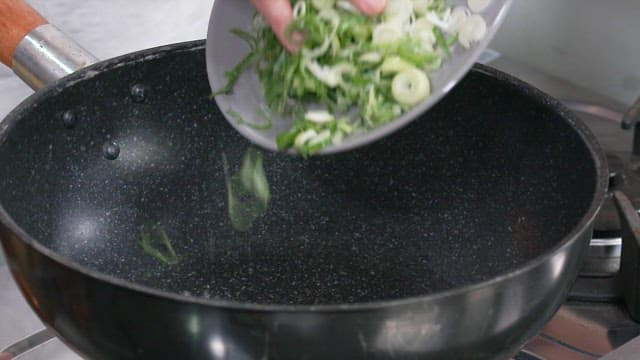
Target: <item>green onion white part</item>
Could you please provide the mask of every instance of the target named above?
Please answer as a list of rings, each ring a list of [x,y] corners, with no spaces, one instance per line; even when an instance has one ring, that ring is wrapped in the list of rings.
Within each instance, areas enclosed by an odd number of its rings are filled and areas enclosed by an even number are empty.
[[[313,122],[319,124],[323,124],[331,122],[335,120],[335,117],[327,111],[325,110],[310,110],[312,111],[307,111],[304,116],[305,120]]]

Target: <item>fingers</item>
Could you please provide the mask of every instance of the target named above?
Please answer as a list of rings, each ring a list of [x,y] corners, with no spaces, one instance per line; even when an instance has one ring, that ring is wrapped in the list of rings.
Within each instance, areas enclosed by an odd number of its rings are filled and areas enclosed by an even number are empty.
[[[294,52],[299,46],[286,38],[285,33],[287,27],[293,19],[293,14],[291,5],[289,0],[252,0],[252,2],[257,9],[264,17],[269,24],[280,41],[290,52]]]
[[[385,9],[387,0],[351,0],[352,4],[365,14],[370,16],[374,16],[379,14]]]

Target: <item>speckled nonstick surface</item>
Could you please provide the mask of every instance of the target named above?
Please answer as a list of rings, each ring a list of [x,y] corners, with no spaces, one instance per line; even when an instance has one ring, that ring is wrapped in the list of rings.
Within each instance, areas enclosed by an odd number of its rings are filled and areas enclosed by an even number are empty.
[[[229,220],[224,158],[234,174],[250,144],[227,123],[209,96],[203,41],[149,50],[93,65],[33,95],[6,118],[0,133],[0,235],[14,276],[37,313],[79,351],[90,356],[126,358],[169,356],[180,358],[212,356],[211,336],[219,336],[230,358],[267,358],[387,357],[451,357],[489,358],[509,355],[553,314],[573,279],[590,237],[593,218],[603,200],[607,174],[603,153],[585,126],[556,102],[519,81],[478,64],[452,92],[422,118],[383,140],[351,152],[307,159],[261,151],[272,196],[268,211],[246,232],[235,231]],[[169,266],[144,252],[139,243],[141,225],[155,222],[165,229],[177,256],[177,263]]]

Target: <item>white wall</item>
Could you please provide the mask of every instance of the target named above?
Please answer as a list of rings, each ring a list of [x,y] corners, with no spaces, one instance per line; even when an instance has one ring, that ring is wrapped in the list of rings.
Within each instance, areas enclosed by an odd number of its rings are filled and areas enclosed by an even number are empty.
[[[211,8],[215,0],[26,0],[53,23],[100,59],[104,59],[147,48],[178,42],[205,38]],[[22,100],[33,92],[8,69],[0,64],[0,120]]]
[[[518,61],[591,89],[627,104],[640,96],[640,0],[515,0],[510,14],[494,39],[491,47]]]

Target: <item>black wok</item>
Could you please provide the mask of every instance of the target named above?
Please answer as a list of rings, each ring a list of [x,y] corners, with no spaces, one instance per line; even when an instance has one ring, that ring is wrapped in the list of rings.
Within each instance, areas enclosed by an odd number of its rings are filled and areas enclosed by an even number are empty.
[[[607,176],[604,154],[587,128],[558,102],[514,78],[478,64],[454,90],[422,118],[388,138],[352,152],[306,160],[260,150],[271,195],[266,211],[254,219],[244,212],[242,232],[234,228],[229,209],[233,179],[251,146],[227,123],[209,95],[203,42],[191,42],[143,51],[92,65],[68,76],[35,93],[15,109],[0,125],[0,238],[13,276],[36,314],[78,352],[93,359],[174,358],[284,359],[377,358],[507,358],[550,319],[569,289],[590,240],[593,220],[604,199]]]

